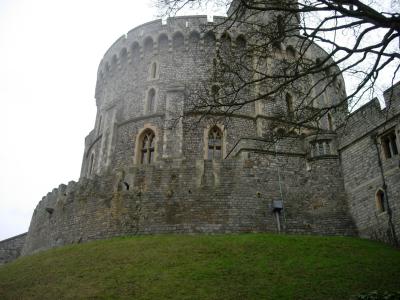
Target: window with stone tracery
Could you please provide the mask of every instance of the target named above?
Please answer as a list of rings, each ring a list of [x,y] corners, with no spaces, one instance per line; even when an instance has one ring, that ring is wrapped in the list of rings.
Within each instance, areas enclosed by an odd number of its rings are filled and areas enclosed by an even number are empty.
[[[311,143],[311,157],[316,157],[323,156],[332,155],[331,142],[330,140],[320,140]]]
[[[140,148],[141,156],[140,163],[143,164],[150,164],[155,161],[154,160],[155,148],[155,135],[153,131],[149,129],[147,129],[144,133],[143,131],[140,141],[141,143]]]
[[[223,136],[222,132],[220,128],[216,126],[215,126],[210,129],[208,137],[208,159],[213,160],[217,159],[222,159],[222,140]]]

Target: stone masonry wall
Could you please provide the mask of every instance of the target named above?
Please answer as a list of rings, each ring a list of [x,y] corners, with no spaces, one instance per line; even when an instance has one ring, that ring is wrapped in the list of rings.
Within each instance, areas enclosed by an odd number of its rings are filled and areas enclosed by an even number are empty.
[[[20,235],[12,237],[2,241],[0,241],[0,265],[7,263],[16,259],[20,256],[22,249],[24,245],[27,234],[28,233],[25,233]]]
[[[286,232],[326,234],[355,235],[356,231],[349,216],[339,172],[338,161],[334,160],[321,162],[315,161],[311,169],[307,171],[304,159],[300,157],[268,157],[254,153],[247,160],[229,159],[221,161],[166,159],[150,165],[134,166],[90,179],[82,179],[79,183],[70,182],[68,186],[62,185],[46,196],[38,205],[34,213],[23,252],[24,255],[52,247],[121,235],[164,233],[218,233],[241,232],[277,232],[276,220],[272,213],[271,200],[281,199],[277,166],[280,165],[286,216],[281,215],[281,221]]]
[[[389,106],[381,110],[377,99],[374,100],[362,107],[351,115],[345,127],[340,129],[340,144],[339,148],[346,192],[349,198],[349,207],[359,232],[360,236],[387,242],[394,243],[392,230],[392,226],[399,241],[400,237],[400,158],[399,153],[389,158],[384,154],[382,136],[389,132],[394,132],[396,135],[397,149],[400,150],[400,98],[399,94],[400,86],[397,85],[393,94],[398,96],[391,99]],[[391,211],[387,207],[382,211],[378,202],[377,193],[380,189],[384,191]],[[384,96],[392,94],[387,91]],[[380,160],[383,165],[380,167]]]

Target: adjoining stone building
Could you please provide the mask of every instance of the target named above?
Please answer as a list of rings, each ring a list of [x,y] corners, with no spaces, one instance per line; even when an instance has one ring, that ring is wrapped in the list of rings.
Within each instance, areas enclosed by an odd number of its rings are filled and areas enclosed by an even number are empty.
[[[244,107],[230,117],[229,126],[210,117],[198,121],[198,115],[187,113],[188,86],[206,79],[216,50],[224,44],[237,52],[247,44],[246,27],[204,31],[204,27],[210,24],[206,16],[171,17],[165,24],[159,20],[139,26],[117,40],[106,53],[99,66],[96,93],[97,114],[95,126],[86,138],[80,181],[59,186],[41,200],[34,212],[22,251],[23,255],[61,245],[125,235],[160,233],[194,233],[285,232],[289,233],[360,236],[392,242],[400,228],[399,205],[399,186],[400,86],[396,85],[384,95],[391,100],[383,111],[375,99],[348,116],[347,108],[326,115],[317,128],[306,127],[295,134],[285,134],[276,142],[268,138],[268,130],[284,130],[285,126],[276,117],[286,113],[288,124],[296,102],[296,96],[290,91],[281,99],[259,101]],[[344,78],[338,78],[319,98],[324,103],[335,103],[345,96]],[[295,59],[294,43],[281,46],[278,58]],[[324,51],[315,45],[311,45],[308,55],[312,59],[325,56]],[[220,23],[224,18],[214,18],[214,23]],[[343,126],[339,121],[346,118],[347,122]],[[317,108],[320,103],[312,103]]]

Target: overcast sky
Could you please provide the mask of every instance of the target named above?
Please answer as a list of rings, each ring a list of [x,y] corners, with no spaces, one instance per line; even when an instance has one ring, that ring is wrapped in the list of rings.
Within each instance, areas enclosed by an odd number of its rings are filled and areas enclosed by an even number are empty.
[[[0,240],[27,231],[33,210],[42,197],[62,183],[66,184],[71,180],[78,181],[84,146],[84,138],[94,126],[96,109],[94,96],[97,68],[103,55],[116,39],[142,23],[153,20],[157,13],[148,0],[67,0],[0,0],[0,97],[1,109],[0,126],[1,130],[0,153]]]

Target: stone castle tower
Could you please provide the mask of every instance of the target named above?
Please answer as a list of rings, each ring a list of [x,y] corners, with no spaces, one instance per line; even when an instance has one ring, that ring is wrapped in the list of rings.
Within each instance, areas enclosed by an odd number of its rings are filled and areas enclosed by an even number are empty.
[[[279,99],[260,100],[242,108],[230,116],[229,125],[211,116],[199,119],[199,115],[188,111],[191,87],[206,81],[212,68],[216,51],[223,46],[238,52],[249,43],[246,28],[242,26],[227,28],[212,26],[225,20],[218,16],[212,22],[205,16],[171,17],[165,23],[158,20],[141,25],[119,38],[105,54],[98,69],[96,92],[97,117],[94,128],[85,139],[85,147],[80,181],[59,186],[41,200],[35,210],[22,252],[26,254],[60,245],[122,235],[161,233],[277,232],[337,235],[358,235],[386,240],[389,216],[399,232],[399,220],[388,215],[388,208],[392,216],[399,213],[399,170],[383,165],[383,177],[389,169],[384,189],[377,165],[381,159],[394,165],[398,163],[399,103],[393,101],[390,113],[392,117],[389,125],[384,112],[377,107],[377,99],[353,114],[349,121],[353,130],[349,134],[338,122],[348,115],[347,108],[325,115],[317,128],[306,127],[294,133],[285,133],[293,108],[297,106],[295,93],[289,90]],[[310,106],[339,102],[345,95],[344,78],[339,78]],[[279,46],[275,60],[296,59],[296,40]],[[327,54],[320,48],[313,44],[306,54],[312,59],[322,58]],[[366,163],[354,156],[360,151],[369,154],[371,160]],[[361,120],[373,108],[370,125],[366,127]],[[377,141],[381,147],[389,147],[389,159],[375,147]],[[276,142],[270,139],[270,132],[280,132],[282,137]],[[381,198],[390,196],[393,202],[391,208]],[[376,174],[368,165],[376,165]],[[283,115],[287,115],[286,119],[276,118]],[[373,132],[375,139],[369,138]]]

